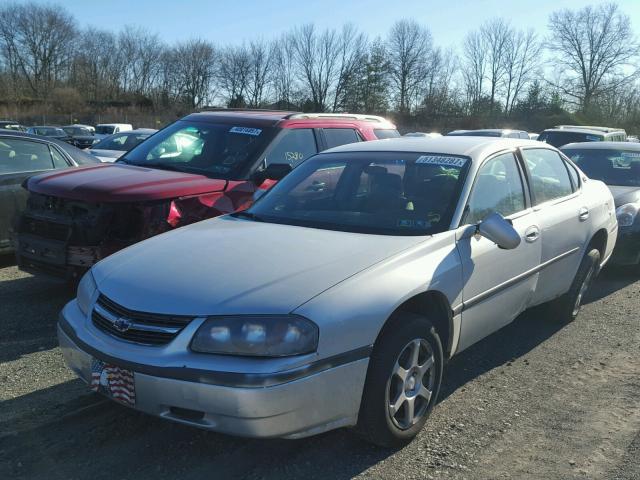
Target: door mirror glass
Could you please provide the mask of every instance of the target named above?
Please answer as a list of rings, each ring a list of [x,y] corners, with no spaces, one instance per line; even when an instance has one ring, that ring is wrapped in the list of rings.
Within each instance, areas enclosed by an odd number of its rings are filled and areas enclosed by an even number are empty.
[[[520,236],[513,226],[498,213],[492,213],[483,220],[477,227],[477,233],[495,243],[501,248],[506,249],[514,249],[519,245],[521,240]]]

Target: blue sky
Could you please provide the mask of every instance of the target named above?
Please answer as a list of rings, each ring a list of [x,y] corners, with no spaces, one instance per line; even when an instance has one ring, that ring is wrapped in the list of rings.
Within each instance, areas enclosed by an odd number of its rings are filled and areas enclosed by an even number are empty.
[[[52,1],[67,7],[82,24],[117,30],[124,25],[140,25],[160,34],[167,43],[197,37],[211,40],[217,43],[240,43],[244,40],[269,39],[297,25],[313,22],[322,27],[338,27],[349,21],[370,36],[385,36],[393,22],[402,18],[412,18],[430,28],[436,44],[444,47],[457,46],[468,31],[476,28],[484,21],[497,15],[510,19],[513,25],[520,28],[533,28],[544,34],[549,13],[560,8],[580,8],[590,3],[597,4],[599,0],[588,1],[582,0],[398,0],[245,0],[241,1],[201,0],[110,0],[97,2],[89,0]],[[640,32],[640,0],[618,0],[618,5],[631,17],[635,30]],[[39,3],[53,3],[46,0]]]

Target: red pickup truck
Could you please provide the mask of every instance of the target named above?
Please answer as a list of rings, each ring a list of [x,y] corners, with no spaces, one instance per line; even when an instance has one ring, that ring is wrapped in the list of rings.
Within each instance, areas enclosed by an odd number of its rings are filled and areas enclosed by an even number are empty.
[[[190,114],[153,135],[122,156],[117,163],[43,174],[30,178],[26,184],[29,194],[28,204],[16,227],[16,253],[19,267],[25,270],[43,272],[74,279],[99,260],[127,246],[165,231],[205,219],[247,208],[252,202],[257,191],[266,190],[301,162],[321,150],[344,144],[400,136],[393,124],[378,116],[342,114],[314,114],[290,112],[221,110]]]

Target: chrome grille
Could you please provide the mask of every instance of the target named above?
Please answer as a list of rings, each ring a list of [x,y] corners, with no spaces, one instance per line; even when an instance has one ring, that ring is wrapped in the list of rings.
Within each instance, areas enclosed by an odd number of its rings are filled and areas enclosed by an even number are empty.
[[[162,345],[171,341],[195,317],[160,314],[133,311],[121,306],[104,296],[100,294],[92,313],[92,321],[96,327],[115,337],[136,343],[147,345]]]

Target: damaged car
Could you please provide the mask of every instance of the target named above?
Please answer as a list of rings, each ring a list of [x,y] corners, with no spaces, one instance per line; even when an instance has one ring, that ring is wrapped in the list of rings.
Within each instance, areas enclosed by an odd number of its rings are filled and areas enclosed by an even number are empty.
[[[259,193],[265,191],[308,157],[322,150],[344,144],[375,139],[396,128],[382,117],[344,114],[315,114],[273,111],[240,111],[218,110],[191,114],[163,129],[135,147],[111,165],[100,165],[78,171],[46,174],[31,178],[25,185],[29,192],[28,205],[17,226],[17,258],[19,267],[27,271],[45,272],[73,280],[99,260],[125,247],[163,232],[209,218],[248,208]],[[327,170],[325,179],[308,187],[319,192],[335,173]]]

